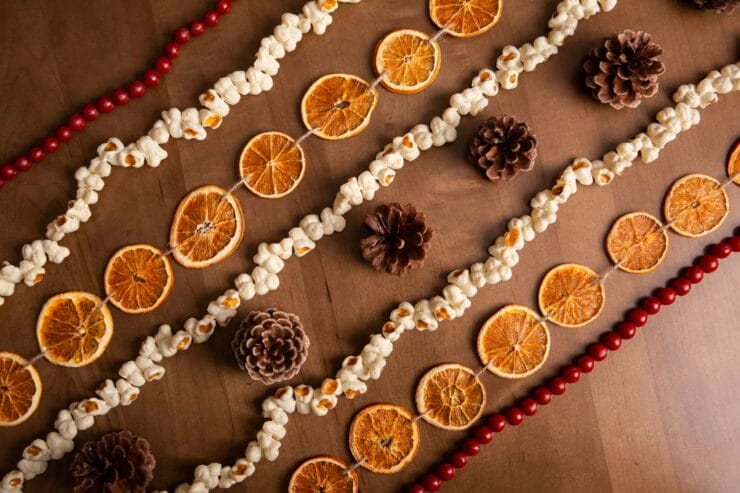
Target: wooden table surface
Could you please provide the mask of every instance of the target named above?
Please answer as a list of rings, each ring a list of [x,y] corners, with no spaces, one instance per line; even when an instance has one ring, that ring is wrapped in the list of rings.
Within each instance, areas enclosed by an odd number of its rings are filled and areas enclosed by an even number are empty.
[[[239,318],[209,341],[167,362],[165,380],[146,386],[135,405],[116,409],[79,436],[77,446],[110,430],[128,429],[149,439],[158,461],[152,488],[170,489],[191,478],[195,465],[214,461],[229,464],[239,456],[262,422],[257,407],[269,390],[238,369],[229,348],[234,329],[249,310],[276,306],[301,316],[312,342],[307,363],[291,384],[315,384],[335,372],[344,355],[356,354],[398,301],[431,297],[444,286],[446,272],[485,258],[486,249],[511,217],[529,212],[527,201],[576,156],[595,158],[644,129],[680,83],[697,82],[709,71],[735,61],[740,47],[740,17],[700,12],[681,0],[622,0],[614,11],[585,21],[556,57],[522,79],[519,89],[498,95],[481,116],[463,119],[456,144],[429,152],[401,172],[394,185],[349,214],[347,230],[322,241],[314,254],[287,262],[278,291],[242,305]],[[731,492],[740,486],[740,409],[738,257],[734,257],[674,306],[665,309],[618,352],[522,426],[502,433],[444,490],[462,492],[528,491]],[[325,73],[346,72],[372,79],[371,56],[378,37],[397,27],[433,31],[425,1],[369,0],[356,5],[343,4],[325,36],[310,35],[284,61],[272,92],[243,100],[205,142],[170,142],[168,160],[158,169],[116,170],[107,182],[91,221],[63,242],[73,253],[62,266],[50,265],[45,281],[32,289],[21,286],[0,310],[0,348],[29,356],[38,352],[34,331],[37,315],[46,298],[69,289],[102,293],[102,275],[109,256],[125,244],[144,242],[164,247],[175,208],[185,193],[205,183],[227,186],[238,178],[236,162],[244,142],[260,131],[279,130],[295,136],[303,133],[298,104],[308,84]],[[474,343],[480,324],[501,305],[514,302],[536,307],[536,288],[545,271],[559,263],[576,260],[600,272],[610,266],[602,244],[609,226],[622,213],[640,210],[660,216],[663,197],[673,180],[692,171],[723,178],[725,158],[740,129],[740,95],[735,94],[702,111],[702,124],[679,136],[653,164],[637,164],[607,188],[587,187],[562,207],[558,222],[525,249],[511,281],[483,289],[465,316],[432,333],[412,333],[398,342],[383,375],[362,397],[342,403],[326,418],[292,418],[277,462],[259,465],[256,474],[234,491],[285,491],[288,476],[303,459],[323,453],[351,460],[346,440],[350,420],[357,410],[370,403],[391,402],[412,409],[416,382],[427,368],[450,361],[479,368]],[[365,168],[378,150],[393,137],[441,112],[451,94],[466,86],[479,68],[490,66],[504,45],[527,43],[543,33],[557,0],[509,0],[499,25],[487,34],[468,40],[442,38],[443,66],[435,85],[417,96],[397,96],[383,90],[370,127],[358,137],[338,142],[307,140],[308,170],[301,186],[291,196],[273,201],[259,199],[242,189],[235,193],[245,208],[247,232],[239,251],[226,261],[207,270],[187,270],[175,264],[175,287],[169,299],[155,312],[134,317],[113,309],[115,336],[106,354],[91,366],[72,370],[38,362],[45,389],[37,414],[21,426],[0,430],[0,471],[12,469],[24,446],[50,430],[58,410],[85,396],[135,354],[141,340],[163,322],[180,328],[187,317],[202,314],[208,301],[231,285],[236,273],[250,269],[257,244],[280,239],[302,216],[330,204],[339,185]],[[173,30],[210,6],[205,0],[68,1],[4,0],[0,9],[0,160],[8,159],[51,131],[70,111],[140,74],[158,55]],[[198,94],[226,73],[249,66],[259,44],[285,12],[298,12],[304,0],[239,1],[215,31],[191,42],[163,83],[144,98],[105,116],[56,154],[0,191],[0,258],[17,262],[21,245],[41,236],[75,191],[74,171],[94,156],[96,145],[113,135],[127,142],[143,134],[164,108],[193,106]],[[652,288],[662,284],[710,243],[731,234],[740,222],[740,188],[729,188],[732,212],[719,230],[699,240],[671,234],[668,256],[651,275],[614,274],[607,285],[607,307],[597,321],[581,329],[552,328],[552,351],[544,368],[528,379],[512,382],[485,375],[489,412],[510,404],[570,360]],[[588,49],[608,35],[628,28],[648,30],[663,47],[666,69],[659,93],[636,109],[617,111],[593,101],[584,90],[581,64]],[[437,231],[425,268],[401,278],[375,272],[361,258],[358,245],[360,220],[381,201],[413,202]],[[509,113],[527,121],[536,131],[540,151],[535,170],[508,183],[489,184],[463,157],[471,133],[486,117]],[[360,472],[362,492],[396,491],[436,462],[465,435],[421,424],[421,451],[408,468],[393,477]],[[27,486],[26,492],[53,492],[70,490],[69,455]]]

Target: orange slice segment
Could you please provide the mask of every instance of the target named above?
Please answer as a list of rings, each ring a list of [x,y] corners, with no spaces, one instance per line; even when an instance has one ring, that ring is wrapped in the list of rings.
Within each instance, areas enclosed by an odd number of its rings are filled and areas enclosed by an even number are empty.
[[[306,127],[320,137],[329,140],[336,140],[343,139],[356,135],[366,128],[369,123],[372,112],[377,104],[378,94],[377,89],[371,88],[369,83],[358,77],[346,74],[331,74],[322,77],[312,84],[304,96],[301,105],[302,118]]]
[[[251,139],[243,149],[240,159],[240,174],[247,188],[260,197],[273,199],[282,197],[290,193],[300,184],[305,172],[305,157],[302,149],[288,136],[279,132],[267,132],[258,135]]]
[[[664,201],[664,214],[667,221],[671,223],[671,229],[681,235],[689,237],[698,237],[703,236],[717,229],[728,215],[729,211],[729,201],[725,190],[716,179],[702,174],[689,174],[677,180],[671,187]]]
[[[480,380],[470,368],[457,364],[444,364],[431,369],[422,378],[417,388],[416,395],[417,410],[422,415],[422,419],[439,428],[451,430],[461,430],[469,427],[478,420],[483,412],[486,401],[486,391]]]
[[[623,271],[633,273],[648,273],[655,269],[663,260],[668,250],[669,238],[667,233],[658,219],[646,212],[635,212],[621,216],[612,226],[607,236],[606,243],[606,249],[612,261]]]
[[[375,404],[362,409],[354,418],[351,424],[349,434],[349,443],[350,449],[356,461],[361,462],[363,467],[373,472],[385,474],[391,474],[399,471],[412,461],[418,450],[420,438],[418,424],[413,418],[410,412],[399,406],[388,404]]]
[[[499,310],[486,321],[480,331],[477,340],[477,349],[480,360],[488,370],[500,377],[511,379],[518,379],[526,377],[540,369],[548,357],[550,348],[550,335],[547,326],[539,321],[536,313],[527,307],[519,305],[507,305]]]
[[[44,304],[37,322],[36,333],[39,346],[45,353],[46,359],[55,364],[70,367],[79,367],[92,363],[101,356],[107,347],[113,334],[113,322],[110,311],[100,298],[87,292],[73,291],[60,294],[51,298]]]
[[[735,144],[730,155],[728,159],[727,168],[728,176],[733,179],[733,181],[736,185],[740,185],[740,139]]]
[[[182,265],[189,268],[203,268],[217,263],[229,257],[239,245],[244,233],[244,216],[241,206],[232,194],[227,194],[225,190],[217,186],[207,185],[194,190],[181,201],[175,214],[170,233],[170,244],[173,249],[173,257]]]
[[[484,33],[491,29],[499,21],[502,11],[502,0],[429,0],[429,10],[432,21],[440,28],[447,28],[447,32],[453,36],[466,38],[476,36]]]
[[[143,244],[137,244],[124,247],[116,252],[108,262],[104,276],[105,291],[113,305],[125,312],[135,314],[148,312],[157,308],[170,294],[173,284],[173,272],[169,259],[163,256],[161,251],[151,245]]]
[[[432,84],[439,72],[441,64],[441,51],[437,41],[431,42],[429,36],[419,31],[411,29],[401,29],[392,32],[385,36],[378,44],[375,51],[374,66],[376,75],[384,74],[381,80],[382,85],[392,92],[400,94],[412,94],[420,92]]]
[[[288,486],[289,493],[359,493],[359,481],[356,471],[348,469],[348,465],[339,459],[331,456],[319,456],[303,462],[292,474]]]
[[[576,264],[563,264],[550,270],[546,275],[541,283],[538,296],[540,311],[557,324],[566,327],[579,327],[587,324],[599,316],[605,304],[605,292],[597,274],[587,267]]]
[[[28,364],[27,360],[16,354],[7,352],[0,352],[0,427],[6,427],[15,426],[24,422],[37,410],[42,392],[42,384],[38,373],[34,367]]]

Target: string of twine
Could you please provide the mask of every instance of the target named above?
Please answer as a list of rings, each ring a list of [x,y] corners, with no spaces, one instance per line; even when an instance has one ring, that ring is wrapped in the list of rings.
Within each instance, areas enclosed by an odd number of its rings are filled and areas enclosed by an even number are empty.
[[[442,36],[448,32],[449,27],[451,23],[451,21],[450,21],[446,24],[440,29],[431,37],[427,40],[427,43],[431,44],[435,42]]]

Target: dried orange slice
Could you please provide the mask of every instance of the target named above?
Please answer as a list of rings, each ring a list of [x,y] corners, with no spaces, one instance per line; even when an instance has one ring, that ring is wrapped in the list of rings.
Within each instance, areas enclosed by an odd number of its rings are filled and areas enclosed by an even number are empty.
[[[303,151],[289,136],[279,132],[266,132],[256,136],[249,141],[242,151],[240,159],[240,174],[247,188],[260,197],[273,199],[282,197],[290,193],[300,184],[305,172],[305,159]]]
[[[505,306],[499,310],[485,322],[479,333],[477,341],[477,349],[480,360],[488,370],[500,377],[511,379],[518,379],[526,377],[532,374],[542,367],[548,357],[550,348],[550,335],[547,326],[539,320],[535,312],[524,306],[514,304]]]
[[[104,276],[105,291],[113,305],[125,312],[135,314],[148,312],[157,308],[170,294],[173,284],[173,272],[169,259],[163,256],[161,251],[151,245],[143,244],[137,244],[124,247],[116,252],[108,262]]]
[[[502,0],[429,0],[429,10],[432,21],[440,28],[447,28],[447,32],[453,36],[466,38],[482,34],[488,31],[499,21],[502,11]]]
[[[587,267],[576,264],[562,264],[550,270],[545,276],[540,286],[538,297],[540,310],[550,320],[564,327],[579,327],[587,324],[599,316],[605,304],[605,292],[597,274]]]
[[[733,181],[736,185],[740,185],[740,139],[735,144],[731,153],[728,159],[727,168],[728,176],[733,179]]]
[[[304,462],[295,470],[291,476],[288,488],[288,493],[359,493],[359,480],[355,470],[349,470],[346,463],[337,458],[329,456],[318,456]]]
[[[419,446],[420,436],[417,422],[413,418],[411,413],[402,407],[389,404],[375,404],[362,409],[354,418],[351,424],[349,434],[349,443],[350,449],[356,461],[361,462],[361,466],[375,473],[391,474],[399,471],[411,462],[416,454]]]
[[[229,257],[239,245],[244,233],[244,215],[240,204],[232,194],[217,186],[207,185],[194,190],[181,201],[175,214],[170,233],[170,244],[173,249],[173,257],[182,265],[189,268],[203,268],[219,262]]]
[[[439,428],[451,430],[461,430],[469,427],[478,420],[483,412],[486,402],[486,391],[480,380],[470,368],[457,364],[443,364],[429,370],[422,378],[417,388],[416,395],[416,403],[418,412],[422,415],[422,419]]]
[[[100,298],[87,292],[73,291],[57,295],[49,299],[43,307],[37,322],[36,333],[39,346],[49,361],[56,364],[69,367],[79,367],[92,363],[101,356],[107,347],[113,334],[113,322],[110,311]]]
[[[624,215],[615,221],[607,236],[606,243],[606,249],[612,261],[623,271],[633,273],[648,273],[655,269],[663,260],[668,250],[669,238],[667,233],[658,219],[646,212],[635,212]]]
[[[432,84],[438,74],[441,64],[441,51],[439,45],[436,41],[430,42],[430,37],[424,33],[413,29],[400,29],[390,33],[381,40],[376,47],[374,61],[374,66],[376,75],[384,74],[381,80],[382,85],[392,92],[400,94],[412,94],[420,92]]]
[[[377,104],[378,94],[377,89],[371,88],[369,83],[358,77],[346,74],[331,74],[322,77],[312,84],[304,96],[301,105],[302,118],[306,127],[320,137],[329,140],[336,140],[343,139],[356,135],[366,128],[369,123],[372,112]]]
[[[38,373],[34,367],[30,365],[26,366],[29,362],[17,354],[6,352],[0,352],[0,427],[8,427],[20,424],[27,420],[37,409],[42,393],[42,384]]]
[[[689,237],[698,237],[703,236],[717,229],[728,215],[729,211],[729,201],[725,190],[716,179],[702,174],[689,174],[677,180],[671,187],[664,201],[664,214],[667,221],[671,223],[671,229],[681,235]]]

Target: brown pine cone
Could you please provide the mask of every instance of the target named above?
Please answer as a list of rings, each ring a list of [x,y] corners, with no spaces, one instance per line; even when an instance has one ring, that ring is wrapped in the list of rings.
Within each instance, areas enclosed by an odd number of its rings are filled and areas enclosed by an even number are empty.
[[[586,73],[586,85],[591,91],[593,98],[616,109],[620,109],[626,106],[633,108],[638,106],[643,98],[652,97],[659,89],[658,77],[665,71],[664,64],[656,58],[662,54],[662,47],[652,41],[652,36],[647,32],[627,30],[604,40],[603,46],[591,49],[583,66]]]
[[[700,9],[713,11],[715,13],[719,14],[721,13],[732,14],[740,3],[740,0],[692,0],[695,6]]]
[[[489,180],[494,181],[511,179],[521,172],[528,171],[533,168],[537,154],[537,141],[534,132],[526,123],[518,121],[512,116],[505,115],[499,118],[491,118],[481,125],[472,139],[468,151],[468,159],[484,171]]]
[[[118,493],[123,492],[144,493],[148,484],[153,478],[153,471],[156,465],[156,460],[151,451],[147,440],[136,436],[128,431],[123,431],[105,434],[99,441],[86,443],[75,457],[70,469],[75,482],[74,493]]]
[[[292,378],[298,373],[306,359],[310,342],[297,315],[272,308],[263,311],[253,311],[243,321],[232,342],[232,347],[239,367],[248,373],[250,377],[267,385]]]
[[[408,270],[412,270],[423,267],[425,257],[431,246],[433,230],[426,225],[426,218],[424,214],[416,211],[415,207],[409,203],[403,207],[397,203],[392,203],[379,206],[374,212],[367,215],[363,224],[364,236],[361,240],[362,255],[365,260],[369,261],[376,270],[385,271],[394,275],[402,275]]]

